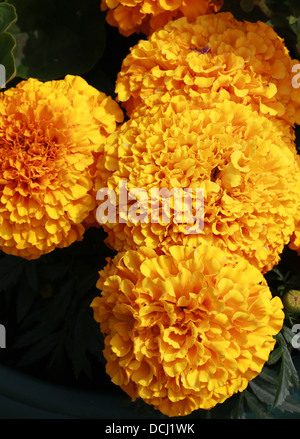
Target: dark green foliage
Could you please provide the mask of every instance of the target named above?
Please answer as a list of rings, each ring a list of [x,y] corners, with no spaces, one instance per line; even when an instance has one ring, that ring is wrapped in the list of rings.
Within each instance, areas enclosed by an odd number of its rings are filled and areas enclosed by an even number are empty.
[[[4,79],[4,83],[0,82],[0,88],[6,86],[5,82],[9,82],[16,74],[16,70],[14,57],[12,52],[16,45],[16,41],[12,34],[10,33],[12,24],[16,21],[17,17],[15,9],[11,4],[7,4],[5,1],[0,4],[0,63],[5,69],[5,78],[0,77],[1,82]]]
[[[91,229],[86,233],[83,242],[77,242],[65,249],[58,249],[50,254],[42,256],[37,260],[27,261],[17,257],[1,254],[0,261],[0,321],[10,328],[11,322],[15,321],[15,328],[8,331],[10,337],[7,350],[3,354],[3,360],[9,361],[9,357],[17,359],[15,367],[30,371],[40,368],[39,375],[52,378],[54,374],[59,382],[73,381],[83,374],[92,379],[91,363],[95,363],[102,359],[102,350],[103,342],[98,325],[93,319],[90,304],[94,297],[100,293],[96,286],[99,274],[105,263],[105,258],[115,254],[104,245],[104,232],[100,229]]]
[[[17,46],[14,53],[17,67],[17,76],[24,78],[34,77],[43,80],[57,79],[68,74],[76,74],[81,75],[91,70],[103,53],[106,37],[104,24],[105,16],[100,10],[99,0],[76,0],[72,1],[60,0],[10,0],[17,10],[18,20],[11,30],[17,41]]]

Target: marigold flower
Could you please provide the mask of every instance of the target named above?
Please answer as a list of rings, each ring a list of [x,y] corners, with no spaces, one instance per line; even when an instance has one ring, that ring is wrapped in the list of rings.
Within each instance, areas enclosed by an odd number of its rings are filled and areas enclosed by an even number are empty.
[[[182,96],[173,97],[170,102],[155,106],[150,110],[140,106],[128,121],[108,138],[101,176],[104,180],[101,186],[107,186],[116,193],[117,218],[115,222],[103,219],[105,229],[108,233],[107,244],[118,251],[133,249],[143,245],[165,252],[174,244],[196,246],[203,243],[216,245],[224,250],[229,258],[235,254],[242,256],[261,270],[268,271],[278,262],[283,248],[289,241],[295,227],[295,217],[300,201],[300,172],[295,159],[295,147],[292,136],[284,123],[259,115],[249,107],[226,100],[213,102],[208,95],[189,100]],[[159,215],[153,217],[152,188],[167,189],[170,193],[175,188],[181,188],[182,192],[192,189],[193,209],[188,211],[192,216],[181,215],[182,220],[176,216],[182,212],[174,203],[175,197],[171,196],[169,221],[162,219],[166,208],[162,194],[159,201]],[[197,188],[204,190],[204,231],[195,233],[190,229],[201,217],[197,215]],[[134,188],[142,188],[147,194],[146,204],[129,195]],[[120,184],[123,180],[127,182],[127,216],[123,214],[125,204],[120,195]],[[140,213],[146,209],[146,220]],[[99,189],[100,183],[99,176],[95,181]],[[102,202],[97,209],[102,209]],[[132,215],[136,210],[137,216]]]
[[[156,30],[160,29],[171,20],[185,15],[190,20],[194,20],[200,15],[218,12],[223,4],[223,0],[130,0],[102,0],[101,5],[102,10],[108,10],[107,15],[107,21],[110,25],[118,27],[121,34],[125,36],[141,32],[147,35]]]
[[[69,75],[63,80],[51,81],[43,83],[35,79],[24,81],[0,94],[0,248],[6,253],[32,259],[51,251],[56,247],[64,247],[82,238],[84,230],[83,223],[95,207],[95,196],[93,192],[93,175],[96,169],[94,162],[103,154],[103,146],[108,135],[114,131],[117,121],[121,121],[123,114],[117,103],[109,97],[90,86],[82,78]]]
[[[268,117],[280,117],[290,124],[300,123],[300,92],[292,86],[293,74],[292,67],[300,61],[292,60],[283,41],[270,26],[262,22],[253,23],[245,21],[241,22],[236,20],[230,12],[199,16],[192,24],[184,17],[168,23],[163,30],[156,31],[146,40],[141,40],[131,50],[130,54],[124,59],[116,83],[116,90],[118,98],[124,105],[128,114],[142,101],[150,107],[155,103],[167,99],[169,93],[185,94],[189,96],[197,93],[226,91],[231,99],[239,103],[247,104]]]
[[[298,254],[300,257],[300,208],[298,208],[298,210],[295,216],[295,230],[292,236],[291,237],[291,241],[289,245],[289,247],[293,250],[295,250]],[[299,169],[300,171],[300,156],[298,153],[296,156],[296,160],[298,164]],[[299,193],[299,199],[300,197],[300,191]]]
[[[273,336],[279,332],[283,324],[284,316],[280,297],[273,297],[261,273],[244,259],[240,258],[233,263],[228,263],[225,253],[213,246],[199,246],[196,250],[183,246],[172,246],[169,254],[157,256],[154,250],[142,246],[138,251],[131,250],[119,254],[101,271],[97,286],[102,292],[102,296],[94,299],[91,305],[95,319],[100,325],[105,338],[104,356],[107,362],[106,369],[114,384],[119,385],[134,401],[138,396],[168,416],[184,416],[198,409],[210,409],[234,394],[245,389],[249,381],[259,374],[275,343]]]
[[[300,257],[300,221],[299,219],[296,223],[295,230],[291,238],[291,243],[290,241],[289,247],[293,250],[295,250],[298,254]]]

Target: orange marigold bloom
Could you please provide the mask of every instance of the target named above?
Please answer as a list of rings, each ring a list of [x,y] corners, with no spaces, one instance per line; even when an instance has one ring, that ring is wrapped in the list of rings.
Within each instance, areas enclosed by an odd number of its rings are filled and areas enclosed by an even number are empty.
[[[82,238],[85,229],[82,224],[96,205],[93,190],[93,174],[95,170],[94,161],[102,155],[105,138],[115,130],[117,121],[121,121],[123,113],[116,102],[89,85],[82,78],[68,75],[65,79],[43,83],[35,79],[21,82],[15,88],[11,88],[0,95],[0,248],[6,253],[32,259],[51,251],[56,247],[64,247]]]
[[[117,95],[129,114],[142,101],[150,107],[156,102],[168,99],[168,93],[184,94],[190,96],[198,93],[227,91],[231,100],[239,103],[248,104],[261,113],[269,117],[275,116],[283,119],[292,125],[300,122],[300,92],[292,86],[293,74],[292,67],[300,61],[292,60],[283,41],[270,26],[262,22],[238,22],[230,12],[201,16],[191,23],[184,17],[169,23],[163,29],[153,33],[147,40],[141,40],[124,60],[117,79],[116,88]]]
[[[283,326],[284,316],[280,297],[273,297],[261,273],[244,259],[240,258],[230,264],[221,250],[211,246],[200,246],[196,250],[183,246],[172,246],[169,254],[158,256],[154,251],[142,246],[138,251],[131,250],[119,254],[101,271],[97,286],[102,292],[101,297],[96,297],[91,304],[95,320],[100,323],[105,339],[104,355],[107,362],[106,369],[114,384],[119,385],[134,401],[138,396],[168,416],[184,416],[198,409],[210,409],[234,394],[245,389],[249,381],[259,374],[275,344],[274,336]]]
[[[125,36],[141,32],[147,35],[156,30],[160,29],[171,20],[178,18],[185,15],[189,20],[194,20],[200,15],[218,12],[223,4],[223,0],[129,0],[102,0],[101,5],[102,10],[108,10],[107,17],[107,21],[110,25],[118,27],[121,34]]]
[[[292,235],[291,240],[289,247],[293,250],[297,251],[297,252],[300,257],[300,219],[297,218],[297,220],[294,234]]]
[[[295,230],[292,236],[291,237],[291,241],[289,245],[289,247],[293,250],[295,250],[298,254],[300,257],[300,208],[299,206],[298,210],[295,215]],[[296,160],[298,164],[299,169],[300,171],[300,156],[298,153],[296,156]],[[299,193],[299,199],[300,197],[300,191]]]
[[[108,138],[101,176],[96,179],[97,188],[107,186],[116,193],[117,221],[113,222],[101,215],[102,203],[98,207],[98,219],[108,233],[107,244],[119,251],[127,250],[144,245],[165,253],[171,245],[178,244],[196,246],[203,243],[216,245],[224,250],[229,258],[236,254],[244,257],[261,270],[267,271],[279,262],[280,254],[295,230],[295,216],[300,206],[300,172],[295,159],[295,147],[290,130],[284,123],[259,115],[249,107],[226,100],[220,102],[211,100],[211,95],[189,100],[182,96],[173,97],[170,102],[155,106],[150,110],[140,106],[128,121]],[[159,203],[159,218],[153,218],[152,201],[152,189],[167,189],[170,193],[174,188],[191,189],[193,198],[193,217],[188,220],[177,218],[178,209],[171,200],[169,220],[164,220],[162,214],[167,208],[161,193]],[[196,213],[197,188],[204,190],[204,227],[201,233],[191,233],[187,227],[195,225],[200,216]],[[125,201],[120,198],[120,182],[127,181],[127,216],[123,215]],[[137,188],[143,189],[147,196],[145,205],[129,192]],[[140,212],[148,212],[148,218],[139,217]]]

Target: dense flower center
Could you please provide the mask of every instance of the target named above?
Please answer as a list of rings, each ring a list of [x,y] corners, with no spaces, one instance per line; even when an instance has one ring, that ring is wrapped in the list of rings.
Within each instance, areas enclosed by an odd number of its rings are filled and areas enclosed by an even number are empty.
[[[3,177],[8,180],[36,181],[46,173],[54,168],[54,162],[57,158],[59,153],[59,148],[56,142],[58,137],[46,140],[44,134],[37,131],[26,137],[22,134],[16,134],[14,139],[9,142],[4,143],[0,141],[0,156],[2,172]]]

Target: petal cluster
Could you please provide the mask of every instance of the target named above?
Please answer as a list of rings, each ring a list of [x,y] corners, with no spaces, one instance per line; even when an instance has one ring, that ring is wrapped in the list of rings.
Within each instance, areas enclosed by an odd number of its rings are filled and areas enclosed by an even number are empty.
[[[115,130],[117,122],[122,122],[123,114],[118,105],[109,97],[90,86],[82,78],[69,75],[63,80],[51,81],[43,83],[35,79],[24,81],[2,93],[0,97],[0,247],[4,252],[30,259],[34,259],[59,247],[69,246],[73,242],[82,238],[85,229],[83,225],[95,207],[93,176],[96,170],[95,161],[101,159],[106,138]]]
[[[270,26],[262,22],[241,22],[235,19],[231,13],[222,13],[200,16],[192,22],[183,17],[169,23],[161,30],[155,32],[146,40],[141,40],[131,50],[130,54],[124,59],[116,84],[117,95],[129,114],[142,102],[151,107],[153,103],[168,99],[170,93],[190,96],[195,94],[208,92],[216,95],[216,100],[221,92],[226,92],[231,100],[251,107],[264,115],[283,119],[289,124],[300,123],[300,93],[292,85],[293,74],[292,67],[300,61],[292,60],[283,41]]]
[[[129,0],[102,0],[101,5],[101,10],[108,10],[107,15],[107,22],[113,26],[117,26],[122,35],[128,36],[136,32],[141,32],[147,35],[158,29],[160,29],[171,20],[184,16],[192,20],[201,15],[216,12],[221,8],[224,0]]]
[[[114,190],[117,195],[116,203],[118,216],[115,223],[107,221],[103,226],[108,233],[107,243],[118,251],[138,249],[142,244],[159,252],[167,252],[170,246],[177,244],[195,247],[201,243],[214,245],[223,249],[228,257],[242,256],[262,271],[270,270],[278,261],[284,246],[288,243],[295,228],[295,216],[300,206],[300,172],[295,159],[294,137],[290,129],[279,120],[270,120],[248,107],[225,99],[221,102],[212,100],[210,95],[203,95],[193,99],[182,96],[171,97],[169,102],[154,106],[150,109],[140,105],[129,120],[108,138],[101,176],[108,187]],[[177,214],[181,212],[176,207],[172,193],[175,187],[182,190],[180,201],[184,197],[183,192],[188,189],[192,190],[193,204],[192,217],[178,219]],[[156,217],[153,209],[152,194],[154,189],[170,191],[170,221],[164,220],[163,213],[167,208],[161,193]],[[197,189],[202,189],[204,196],[204,223],[201,231],[194,233],[190,228],[203,218],[197,214]],[[141,187],[146,193],[146,208],[148,215],[146,219],[137,215],[145,206],[130,191]],[[127,181],[127,200],[122,199],[119,186],[122,181]],[[127,216],[122,218],[126,201]],[[130,214],[137,211],[135,218]]]
[[[97,285],[103,296],[95,298],[92,304],[96,321],[100,323],[102,332],[106,335],[104,354],[107,361],[106,369],[113,382],[118,385],[134,399],[140,397],[168,416],[184,416],[197,409],[209,409],[222,402],[235,393],[244,390],[250,380],[259,374],[275,343],[273,336],[281,329],[284,317],[281,300],[277,297],[273,298],[260,272],[241,257],[234,263],[228,263],[225,253],[215,247],[202,245],[194,250],[185,246],[172,246],[168,255],[158,256],[155,251],[145,247],[120,253],[102,271]]]
[[[293,250],[297,251],[297,252],[300,257],[300,207],[299,205],[298,210],[295,216],[295,229],[293,234],[291,237],[291,241],[289,247]],[[298,154],[297,153],[296,160],[300,171],[300,155]],[[300,196],[300,191],[299,193],[299,198]]]
[[[148,39],[139,41],[124,60],[116,84],[117,97],[126,110],[129,119],[107,138],[103,159],[97,162],[95,189],[107,188],[106,204],[98,203],[97,218],[108,234],[106,243],[120,253],[101,271],[97,287],[103,292],[91,304],[105,338],[104,354],[110,378],[135,400],[138,396],[168,416],[184,416],[197,409],[210,409],[245,387],[261,370],[275,344],[274,336],[282,328],[284,317],[280,297],[273,297],[262,275],[279,262],[284,246],[288,244],[297,251],[300,247],[300,167],[295,145],[294,125],[300,122],[300,94],[293,86],[293,67],[298,61],[292,60],[283,40],[265,23],[238,22],[230,13],[175,17],[162,28],[162,21],[153,33],[151,18],[147,23]],[[121,1],[107,2],[112,25],[124,25],[122,32],[129,35],[129,17],[143,29],[144,17],[136,18],[146,2],[128,2],[117,20]],[[178,2],[166,1],[169,12]],[[137,15],[129,15],[129,3]]]
[[[295,230],[291,238],[290,248],[293,250],[297,251],[297,252],[300,256],[300,219],[297,220]]]

